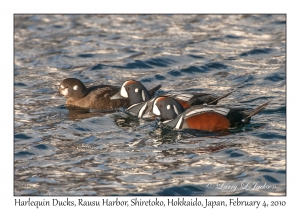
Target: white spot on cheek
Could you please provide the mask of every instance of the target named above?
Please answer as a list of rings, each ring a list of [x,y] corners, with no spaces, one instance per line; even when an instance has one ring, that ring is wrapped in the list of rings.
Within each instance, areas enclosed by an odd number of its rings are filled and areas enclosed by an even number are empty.
[[[167,105],[167,106],[168,111],[171,107],[170,105]]]
[[[63,89],[64,89],[64,86],[63,85],[59,86]]]
[[[160,115],[160,112],[156,104],[154,104],[153,109],[153,113],[158,116]]]
[[[136,87],[135,92],[138,92],[138,88],[137,89]]]
[[[121,88],[120,95],[123,97],[128,98],[128,94],[124,86],[124,84]]]
[[[73,88],[73,90],[77,90],[78,88],[78,86],[76,84]]]

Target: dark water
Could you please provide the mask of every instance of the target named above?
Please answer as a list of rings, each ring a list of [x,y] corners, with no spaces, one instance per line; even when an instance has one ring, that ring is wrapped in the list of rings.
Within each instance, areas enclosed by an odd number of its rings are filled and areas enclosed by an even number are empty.
[[[14,195],[286,195],[286,17],[282,15],[16,15],[14,23],[14,166]],[[252,118],[251,123],[245,127],[225,133],[179,132],[158,128],[155,123],[134,118],[120,111],[111,113],[87,112],[76,110],[69,111],[64,105],[65,99],[57,94],[59,82],[68,77],[75,77],[83,81],[87,86],[99,84],[121,84],[128,79],[137,79],[147,87],[163,84],[160,94],[173,90],[190,92],[201,91],[221,95],[232,89],[238,89],[230,96],[219,103],[236,107],[254,108],[268,100],[273,100],[264,111]]]

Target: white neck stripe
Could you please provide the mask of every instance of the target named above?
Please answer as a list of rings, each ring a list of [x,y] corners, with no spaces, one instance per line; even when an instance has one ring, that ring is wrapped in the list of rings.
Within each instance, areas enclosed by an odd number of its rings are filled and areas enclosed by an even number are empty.
[[[145,103],[145,105],[141,108],[139,112],[138,117],[141,118],[147,106],[147,103]]]
[[[175,127],[176,129],[180,129],[181,128],[181,124],[183,119],[183,116],[181,116]]]
[[[143,89],[142,91],[142,96],[144,102],[145,100],[145,94]]]
[[[177,115],[179,115],[178,111],[175,105],[173,105],[174,110]]]

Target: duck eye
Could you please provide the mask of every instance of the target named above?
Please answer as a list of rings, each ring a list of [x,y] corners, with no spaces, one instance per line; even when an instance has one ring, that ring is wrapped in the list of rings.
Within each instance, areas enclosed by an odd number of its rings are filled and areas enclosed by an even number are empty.
[[[78,88],[78,86],[76,84],[73,88],[73,90],[77,90]]]

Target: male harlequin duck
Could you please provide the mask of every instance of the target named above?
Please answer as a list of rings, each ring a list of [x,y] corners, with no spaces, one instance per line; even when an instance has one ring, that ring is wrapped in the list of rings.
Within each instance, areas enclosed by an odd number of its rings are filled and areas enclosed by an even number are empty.
[[[227,108],[219,106],[203,105],[192,106],[190,109],[185,110],[179,102],[172,98],[163,96],[156,98],[153,104],[153,108],[152,112],[156,115],[160,117],[164,124],[175,129],[194,129],[206,131],[214,131],[227,130],[228,128],[246,124],[250,121],[251,117],[263,110],[267,106],[270,101],[263,104],[253,110],[249,110],[233,108]]]
[[[149,118],[146,116],[153,116],[146,113],[152,112],[153,101],[154,102],[156,98],[150,99],[149,94],[144,86],[140,82],[132,80],[124,82],[121,88],[120,92],[111,98],[112,99],[128,98],[129,100],[130,107],[127,108],[126,111],[135,116],[142,118]],[[163,95],[166,96],[171,97],[177,100],[181,104],[183,108],[187,108],[194,105],[211,104],[217,104],[219,100],[223,99],[235,91],[232,91],[222,96],[218,97],[212,95],[207,93],[170,93]]]
[[[127,107],[129,104],[129,100],[125,98],[121,98],[117,100],[110,100],[110,97],[117,93],[120,88],[115,86],[109,85],[105,85],[93,86],[88,88],[79,80],[75,78],[67,78],[62,81],[59,88],[59,92],[67,98],[66,105],[90,109],[109,110],[121,107]],[[153,89],[149,90],[150,94],[154,94],[157,89],[153,88]]]

